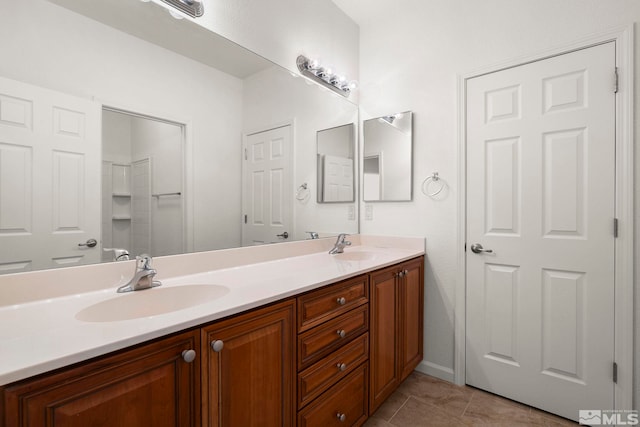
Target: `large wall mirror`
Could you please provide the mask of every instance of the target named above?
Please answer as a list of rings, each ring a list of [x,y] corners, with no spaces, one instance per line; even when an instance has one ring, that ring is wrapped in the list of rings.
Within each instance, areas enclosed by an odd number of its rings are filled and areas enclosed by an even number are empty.
[[[318,203],[314,194],[318,191],[316,138],[319,131],[358,124],[357,106],[231,42],[186,19],[176,20],[158,3],[126,0],[26,0],[17,2],[0,2],[0,36],[7,42],[0,44],[0,171],[0,274],[69,266],[112,260],[122,253],[111,249],[125,249],[133,256],[144,251],[154,256],[237,247],[246,244],[278,242],[309,238],[308,230],[324,235],[358,232],[357,195],[350,202],[338,204]],[[267,190],[267,181],[258,181],[259,173],[247,174],[248,163],[260,157],[260,144],[251,145],[257,137],[286,128],[287,143],[265,139],[266,146],[284,156],[282,179]],[[284,194],[278,216],[270,218],[265,199]],[[251,235],[266,221],[277,225],[262,238]],[[298,201],[295,190],[304,182],[313,196]]]
[[[367,202],[384,201],[412,201],[412,112],[408,111],[365,120],[363,126],[363,200]]]

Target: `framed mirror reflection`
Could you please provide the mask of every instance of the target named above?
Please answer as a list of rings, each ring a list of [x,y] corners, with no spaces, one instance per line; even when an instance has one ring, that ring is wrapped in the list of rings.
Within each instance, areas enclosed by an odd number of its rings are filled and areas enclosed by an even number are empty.
[[[318,185],[317,196],[318,203],[342,203],[355,201],[355,155],[356,151],[355,140],[355,125],[352,123],[328,129],[317,131],[317,181]]]
[[[412,201],[413,152],[412,123],[413,115],[411,111],[407,111],[364,120],[363,125],[363,200],[367,202],[386,201]]]

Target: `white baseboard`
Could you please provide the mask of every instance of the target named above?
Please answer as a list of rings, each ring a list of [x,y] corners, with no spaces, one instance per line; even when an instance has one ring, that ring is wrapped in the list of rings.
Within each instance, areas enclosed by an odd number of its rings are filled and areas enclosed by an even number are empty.
[[[446,367],[430,362],[423,360],[416,368],[416,370],[422,373],[450,382],[454,383],[454,373],[453,369]]]

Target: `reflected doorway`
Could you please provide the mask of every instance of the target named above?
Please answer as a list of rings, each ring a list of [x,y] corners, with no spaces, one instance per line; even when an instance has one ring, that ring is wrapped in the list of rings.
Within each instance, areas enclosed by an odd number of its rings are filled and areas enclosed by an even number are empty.
[[[108,108],[103,108],[102,116],[102,261],[124,260],[145,253],[155,256],[183,253],[185,248],[184,193],[184,125],[153,117]]]

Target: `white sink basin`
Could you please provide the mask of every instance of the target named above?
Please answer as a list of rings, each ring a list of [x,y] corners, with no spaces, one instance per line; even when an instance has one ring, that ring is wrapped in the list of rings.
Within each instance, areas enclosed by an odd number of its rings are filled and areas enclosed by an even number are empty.
[[[350,251],[352,252],[345,251],[345,252],[338,254],[333,255],[336,259],[344,261],[367,261],[372,260],[376,258],[376,253],[372,252],[362,251]]]
[[[75,317],[79,320],[87,322],[105,322],[127,320],[158,315],[176,311],[199,305],[221,297],[229,292],[229,288],[218,285],[205,285],[184,285],[169,287],[160,287],[126,293],[110,299],[92,305],[78,312]]]

